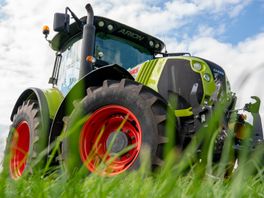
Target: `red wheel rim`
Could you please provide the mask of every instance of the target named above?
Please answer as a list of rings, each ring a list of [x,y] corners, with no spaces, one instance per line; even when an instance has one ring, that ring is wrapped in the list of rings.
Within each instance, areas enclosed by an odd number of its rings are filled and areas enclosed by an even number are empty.
[[[30,141],[30,129],[28,123],[25,121],[23,121],[18,124],[18,126],[14,129],[14,133],[12,138],[11,147],[11,154],[10,163],[9,163],[11,178],[16,179],[20,177],[24,171],[26,166],[26,161],[28,157]]]
[[[142,133],[140,125],[138,120],[134,114],[128,109],[122,106],[116,105],[109,105],[99,109],[93,113],[85,123],[82,129],[80,137],[80,154],[82,161],[85,165],[89,171],[97,173],[97,174],[111,176],[119,174],[130,168],[137,158],[140,150],[142,138]],[[109,152],[111,148],[108,143],[112,135],[118,133],[120,137],[123,136],[120,140],[125,137],[127,143],[125,148],[122,148],[122,151],[114,154],[120,154],[113,156],[112,152]],[[118,140],[114,138],[111,141],[113,146],[120,146],[116,145]]]

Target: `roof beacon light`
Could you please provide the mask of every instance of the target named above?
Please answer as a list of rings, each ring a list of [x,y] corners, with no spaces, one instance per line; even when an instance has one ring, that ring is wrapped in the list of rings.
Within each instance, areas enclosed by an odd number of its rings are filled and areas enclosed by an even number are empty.
[[[46,40],[48,36],[50,32],[50,31],[49,27],[46,25],[44,25],[42,29],[42,30],[43,35],[44,33]]]

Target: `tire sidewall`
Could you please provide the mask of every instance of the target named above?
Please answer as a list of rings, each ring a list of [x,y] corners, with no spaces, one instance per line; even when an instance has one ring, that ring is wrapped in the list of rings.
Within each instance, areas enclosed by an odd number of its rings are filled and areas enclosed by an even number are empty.
[[[41,171],[41,167],[42,168],[44,163],[44,159],[38,160],[38,164],[34,164],[34,167],[32,167],[32,162],[34,161],[33,156],[34,153],[38,158],[38,154],[46,148],[42,148],[44,144],[38,145],[34,145],[42,143],[40,141],[42,141],[46,141],[42,139],[41,140],[42,135],[36,133],[40,133],[42,132],[41,123],[41,118],[39,117],[34,116],[33,108],[29,108],[29,102],[28,104],[24,104],[22,105],[20,110],[18,110],[16,115],[13,118],[13,122],[10,127],[9,132],[6,143],[4,159],[4,169],[10,172],[11,149],[13,137],[16,130],[15,130],[21,122],[25,121],[27,124],[29,128],[29,136],[30,134],[29,147],[28,156],[26,160],[25,168],[23,172],[23,173],[27,172],[32,174],[34,172]],[[36,131],[36,121],[39,122],[38,129],[38,131]],[[40,135],[40,137],[37,137],[40,140],[36,144],[36,137],[38,135]]]

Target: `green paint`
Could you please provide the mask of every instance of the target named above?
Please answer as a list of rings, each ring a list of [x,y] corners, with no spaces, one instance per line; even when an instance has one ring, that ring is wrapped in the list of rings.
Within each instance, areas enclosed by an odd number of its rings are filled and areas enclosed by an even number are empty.
[[[158,60],[159,59],[154,59],[156,60],[147,61],[149,62],[144,63],[140,69],[139,73],[136,79],[136,81],[141,83],[147,86],[148,86],[148,83],[153,71]]]
[[[165,59],[161,59],[155,59],[144,63],[140,69],[139,73],[137,76],[136,81],[141,83],[149,87],[158,92],[158,87],[157,87],[163,68],[165,64]]]
[[[176,117],[184,117],[193,115],[192,108],[193,107],[190,107],[186,109],[175,110],[175,113]]]
[[[156,61],[156,63],[152,73],[149,78],[147,85],[148,86],[158,92],[158,83],[166,61],[166,59],[158,59],[158,61]]]
[[[60,105],[64,98],[61,92],[56,88],[50,88],[52,89],[48,89],[43,91],[47,101],[49,109],[50,118],[53,119],[54,119],[56,113]]]
[[[204,92],[202,100],[202,104],[205,104],[207,102],[209,104],[211,104],[211,101],[206,101],[214,92],[216,88],[215,81],[214,83],[214,78],[210,68],[207,63],[202,60],[198,58],[191,57],[190,63],[193,70],[201,75],[202,82],[203,86],[203,90]],[[195,71],[193,65],[196,63],[198,63],[202,65],[202,69],[199,71]],[[206,81],[204,78],[204,75],[207,74],[210,76],[210,81]]]

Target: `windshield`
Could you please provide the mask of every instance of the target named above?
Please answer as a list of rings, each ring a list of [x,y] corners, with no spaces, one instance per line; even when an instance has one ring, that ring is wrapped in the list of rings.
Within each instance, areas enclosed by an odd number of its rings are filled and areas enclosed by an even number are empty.
[[[98,59],[107,62],[108,64],[112,64],[115,63],[127,69],[129,69],[147,60],[153,59],[153,55],[143,47],[130,41],[123,39],[119,37],[101,32],[99,32],[96,36],[95,55],[97,60]]]
[[[100,32],[96,34],[95,52],[95,56],[97,60],[95,67],[99,67],[103,65],[113,64],[117,64],[127,69],[129,69],[145,61],[153,58],[153,55],[143,47],[130,41],[111,35]],[[60,66],[58,82],[57,86],[65,96],[69,91],[79,79],[80,62],[81,50],[81,43],[82,39],[74,38],[70,43],[66,49],[62,54],[62,58]]]

